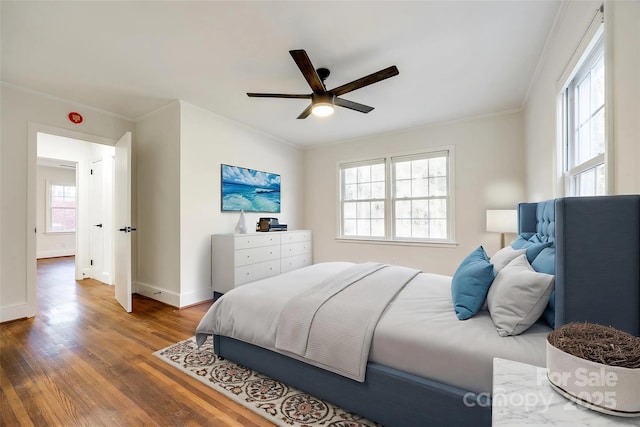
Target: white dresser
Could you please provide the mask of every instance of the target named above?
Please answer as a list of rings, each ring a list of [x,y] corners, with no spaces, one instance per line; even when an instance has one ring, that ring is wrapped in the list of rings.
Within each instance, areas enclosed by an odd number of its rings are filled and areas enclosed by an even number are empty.
[[[243,234],[220,234],[212,235],[211,248],[212,288],[215,293],[224,293],[237,286],[306,266],[312,264],[312,235],[310,230],[298,230],[294,231],[270,232]]]

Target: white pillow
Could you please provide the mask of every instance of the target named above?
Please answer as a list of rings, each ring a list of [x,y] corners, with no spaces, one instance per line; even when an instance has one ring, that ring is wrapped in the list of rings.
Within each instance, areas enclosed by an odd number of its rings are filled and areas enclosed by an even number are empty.
[[[488,308],[492,319],[500,336],[518,335],[530,327],[542,315],[554,286],[554,276],[534,271],[527,259],[525,254],[521,254],[512,261],[498,273],[489,290],[487,298]]]
[[[502,270],[506,266],[514,259],[520,255],[526,253],[526,249],[520,249],[516,250],[510,246],[506,246],[498,251],[491,257],[490,261],[494,266],[495,271],[498,272]]]

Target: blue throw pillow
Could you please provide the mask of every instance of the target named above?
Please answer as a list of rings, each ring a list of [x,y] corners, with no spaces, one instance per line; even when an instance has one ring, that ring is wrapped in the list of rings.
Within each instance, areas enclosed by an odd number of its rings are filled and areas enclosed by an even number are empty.
[[[535,271],[548,274],[555,275],[555,247],[548,247],[543,249],[531,264]],[[552,291],[549,302],[544,311],[541,317],[547,324],[553,328],[555,327],[555,291]]]
[[[494,268],[490,261],[483,247],[481,246],[469,254],[462,262],[454,273],[452,280],[452,296],[454,307],[457,317],[461,320],[465,320],[476,314],[481,308],[486,298],[489,288],[495,277]]]
[[[535,258],[531,264],[535,271],[552,275],[555,275],[555,247],[544,247],[540,252]]]
[[[521,233],[515,240],[511,242],[510,246],[515,249],[523,249],[531,244],[529,240],[533,235],[534,237],[534,233]]]
[[[529,263],[532,264],[538,256],[545,248],[549,248],[552,243],[548,242],[549,243],[535,243],[530,245],[526,247],[526,256]]]
[[[551,246],[553,242],[542,242],[537,234],[532,235],[528,238],[525,237],[528,235],[520,235],[511,243],[511,247],[516,250],[521,249],[526,249],[526,254],[528,262],[532,264],[533,262],[543,249]]]

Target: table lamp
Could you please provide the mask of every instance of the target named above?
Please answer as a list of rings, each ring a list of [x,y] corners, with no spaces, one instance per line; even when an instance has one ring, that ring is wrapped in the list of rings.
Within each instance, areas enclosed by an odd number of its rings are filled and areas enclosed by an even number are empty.
[[[505,248],[505,233],[517,233],[517,210],[486,210],[486,231],[491,232],[497,232],[501,233],[501,248]]]

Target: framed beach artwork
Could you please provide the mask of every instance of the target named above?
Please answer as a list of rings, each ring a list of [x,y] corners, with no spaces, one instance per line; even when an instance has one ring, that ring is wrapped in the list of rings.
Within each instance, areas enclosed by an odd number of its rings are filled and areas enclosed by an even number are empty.
[[[280,175],[272,173],[239,167],[221,164],[221,211],[226,212],[238,211],[255,212],[280,213]]]

